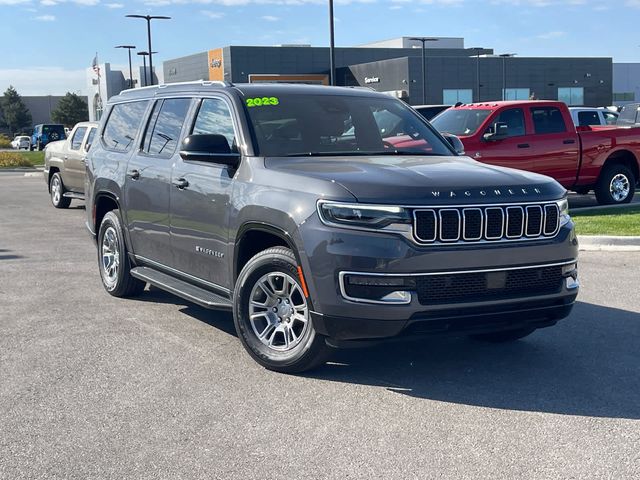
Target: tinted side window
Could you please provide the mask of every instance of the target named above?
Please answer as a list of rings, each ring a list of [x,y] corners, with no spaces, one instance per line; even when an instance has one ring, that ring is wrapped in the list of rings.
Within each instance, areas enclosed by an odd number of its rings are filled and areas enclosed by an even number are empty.
[[[145,152],[151,155],[171,156],[176,150],[184,122],[188,112],[191,99],[185,98],[179,99],[167,99],[163,101],[161,107],[157,104],[151,121],[149,123],[145,137]],[[157,111],[157,117],[154,122],[155,111]]]
[[[193,129],[192,134],[217,134],[225,136],[232,151],[237,152],[237,146],[231,113],[228,107],[224,101],[220,99],[204,99],[199,109]]]
[[[86,143],[85,144],[85,151],[88,151],[94,140],[97,129],[94,127],[95,128],[90,128]]]
[[[148,102],[146,101],[139,101],[128,103],[116,104],[112,109],[106,124],[103,134],[103,139],[107,147],[110,149],[122,152],[128,151],[133,143],[138,129],[142,121]]]
[[[71,140],[71,149],[74,150],[79,150],[81,146],[82,142],[87,130],[87,127],[81,127],[77,128]]]
[[[507,133],[507,137],[512,137],[525,135],[526,131],[524,113],[523,109],[516,108],[514,109],[509,109],[502,112],[500,114],[496,119],[494,123],[506,123],[508,128]],[[492,125],[486,133],[493,133],[494,128]]]
[[[539,107],[531,109],[534,125],[535,133],[540,134],[561,133],[567,130],[561,111],[555,107]]]
[[[578,113],[578,125],[581,126],[600,125],[600,120],[597,112],[589,111],[582,111]]]

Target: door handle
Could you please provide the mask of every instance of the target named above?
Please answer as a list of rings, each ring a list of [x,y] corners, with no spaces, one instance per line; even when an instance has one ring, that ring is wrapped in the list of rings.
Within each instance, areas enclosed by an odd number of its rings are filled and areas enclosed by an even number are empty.
[[[526,143],[522,143],[524,144],[519,144],[518,143],[517,148],[522,149],[526,148],[530,148],[530,145]]]
[[[66,155],[62,158],[64,158],[64,160],[68,160],[68,156]]]
[[[563,141],[563,144],[575,144],[575,140],[573,139],[567,139]]]
[[[140,177],[140,172],[136,169],[130,170],[127,174],[131,179],[136,180]]]
[[[176,180],[175,179],[172,183],[179,189],[182,190],[189,186],[189,182],[185,179],[184,178],[180,178]]]

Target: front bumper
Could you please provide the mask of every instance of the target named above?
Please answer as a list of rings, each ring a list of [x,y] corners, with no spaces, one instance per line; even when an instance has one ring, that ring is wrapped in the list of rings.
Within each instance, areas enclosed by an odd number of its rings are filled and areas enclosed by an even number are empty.
[[[305,276],[311,292],[314,325],[319,333],[340,340],[368,339],[420,334],[452,333],[463,334],[488,332],[532,326],[536,328],[552,325],[569,314],[578,293],[578,283],[575,277],[562,278],[557,288],[551,290],[536,283],[530,290],[514,289],[501,298],[491,298],[469,288],[468,295],[464,285],[441,284],[441,295],[433,301],[423,292],[419,295],[412,284],[403,289],[407,295],[392,295],[384,302],[366,302],[345,292],[344,276],[351,272],[394,278],[415,278],[495,271],[500,282],[500,272],[538,270],[546,275],[544,268],[553,265],[560,267],[576,263],[578,246],[572,223],[563,226],[555,238],[511,243],[493,243],[447,246],[419,246],[402,237],[328,227],[310,219],[301,231],[306,253],[302,259]],[[458,297],[448,296],[448,288],[458,288]]]

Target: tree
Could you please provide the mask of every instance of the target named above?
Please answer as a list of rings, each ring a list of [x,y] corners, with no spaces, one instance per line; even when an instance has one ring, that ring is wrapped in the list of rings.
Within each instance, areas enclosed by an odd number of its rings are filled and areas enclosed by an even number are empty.
[[[11,136],[23,129],[31,128],[32,117],[29,111],[25,105],[21,97],[12,85],[8,87],[0,101],[0,111],[2,114],[0,120],[5,127],[9,130]]]
[[[64,124],[64,126],[71,128],[77,123],[83,121],[87,121],[89,118],[89,114],[87,102],[81,97],[74,93],[68,92],[59,102],[56,108],[52,112],[52,117],[53,121]]]

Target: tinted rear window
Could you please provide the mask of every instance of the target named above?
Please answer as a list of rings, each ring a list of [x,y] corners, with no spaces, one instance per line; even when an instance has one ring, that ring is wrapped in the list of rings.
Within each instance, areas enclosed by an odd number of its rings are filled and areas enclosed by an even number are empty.
[[[451,108],[442,112],[431,121],[432,125],[439,131],[445,133],[450,133],[459,136],[469,136],[475,134],[478,129],[492,112],[492,110],[486,109],[459,109]]]
[[[583,126],[600,125],[600,120],[598,112],[592,111],[582,111],[578,113],[578,126]]]
[[[538,134],[543,134],[560,133],[566,131],[566,127],[562,113],[557,107],[537,107],[531,109],[535,133]]]
[[[147,100],[127,103],[116,104],[112,109],[106,124],[103,135],[103,140],[108,148],[114,150],[123,152],[129,150],[135,139],[136,134],[142,121],[148,102]]]

